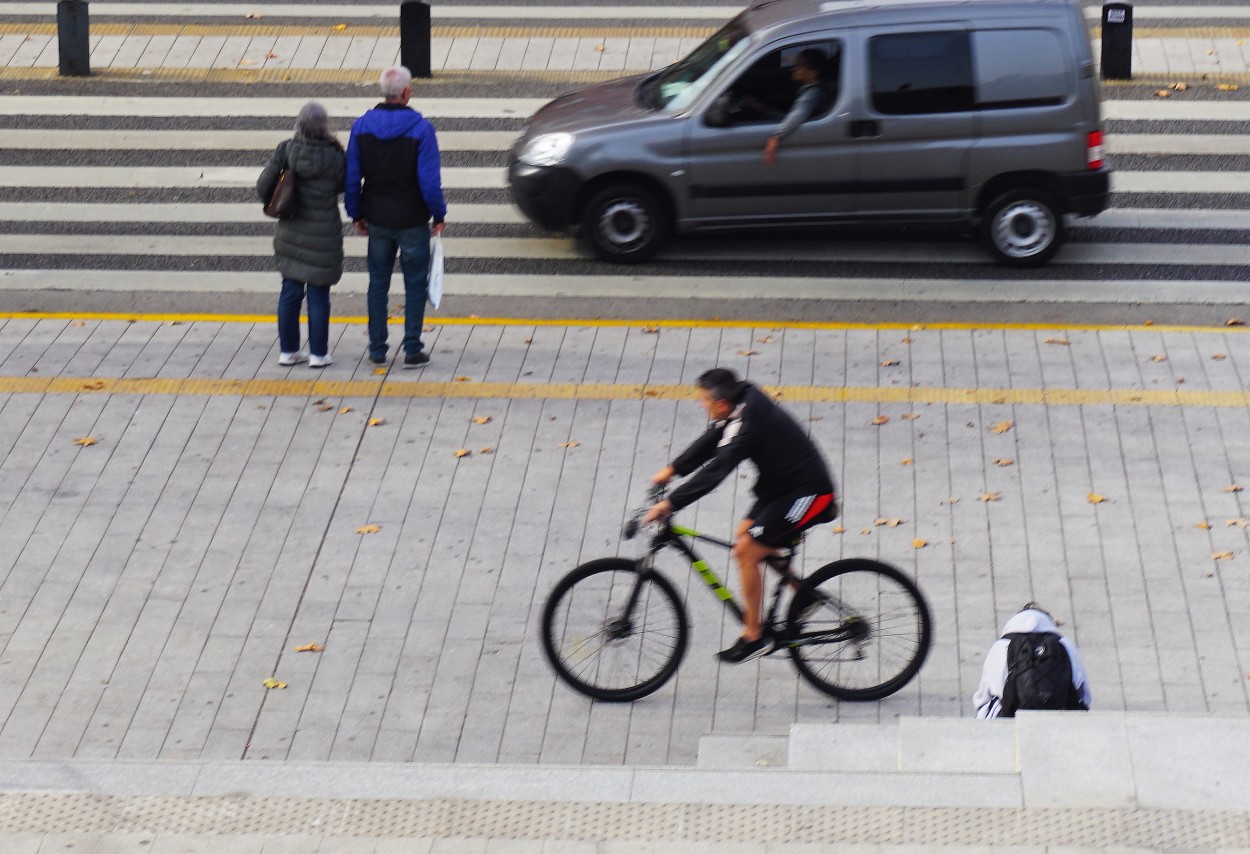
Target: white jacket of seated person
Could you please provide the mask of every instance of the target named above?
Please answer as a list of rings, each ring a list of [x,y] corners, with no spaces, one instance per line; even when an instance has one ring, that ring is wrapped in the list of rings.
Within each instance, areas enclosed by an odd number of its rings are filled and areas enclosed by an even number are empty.
[[[1086,708],[1091,707],[1091,693],[1082,659],[1074,643],[1062,635],[1050,616],[1040,610],[1028,609],[1018,613],[1008,620],[1003,629],[1002,635],[1021,633],[1050,633],[1059,635],[1070,659],[1073,683]],[[1008,672],[1008,662],[1007,658],[1010,641],[1003,636],[989,650],[983,668],[979,686],[973,698],[977,719],[997,718],[1001,710],[1002,695]]]

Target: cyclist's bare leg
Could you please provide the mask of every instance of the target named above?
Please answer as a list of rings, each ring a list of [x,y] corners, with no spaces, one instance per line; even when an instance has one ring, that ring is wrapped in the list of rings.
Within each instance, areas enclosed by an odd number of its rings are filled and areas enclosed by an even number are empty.
[[[752,519],[743,519],[735,534],[735,540],[732,552],[739,564],[744,604],[744,629],[742,637],[748,641],[758,640],[762,634],[762,610],[764,590],[763,573],[763,561],[774,553],[774,549],[759,542],[747,533],[754,523]]]

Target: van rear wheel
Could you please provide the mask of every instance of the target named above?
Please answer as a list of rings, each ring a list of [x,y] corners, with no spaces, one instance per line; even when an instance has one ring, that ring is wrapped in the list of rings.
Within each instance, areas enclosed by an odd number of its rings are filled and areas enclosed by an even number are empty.
[[[1001,263],[1015,267],[1036,267],[1046,264],[1056,253],[1064,238],[1064,221],[1057,201],[1049,192],[1034,188],[1019,188],[1002,194],[992,201],[984,211],[981,224],[981,236],[990,252]]]
[[[605,187],[590,198],[582,212],[581,237],[590,249],[602,258],[618,262],[637,263],[650,259],[658,250],[668,235],[667,211],[658,196],[648,188],[635,184],[623,183]]]

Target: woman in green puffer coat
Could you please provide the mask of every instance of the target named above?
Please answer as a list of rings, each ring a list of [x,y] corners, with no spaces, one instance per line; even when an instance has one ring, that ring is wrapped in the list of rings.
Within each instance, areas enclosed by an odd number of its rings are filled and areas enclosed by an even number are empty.
[[[280,143],[256,183],[261,201],[269,201],[283,168],[293,170],[298,209],[294,217],[277,222],[274,237],[275,262],[283,278],[278,307],[279,364],[292,366],[307,358],[300,348],[299,320],[306,289],[309,321],[308,358],[310,367],[321,368],[330,364],[329,343],[330,286],[341,280],[344,260],[343,231],[338,199],[343,190],[346,160],[343,148],[331,129],[326,109],[316,101],[307,102],[297,116],[294,138]]]

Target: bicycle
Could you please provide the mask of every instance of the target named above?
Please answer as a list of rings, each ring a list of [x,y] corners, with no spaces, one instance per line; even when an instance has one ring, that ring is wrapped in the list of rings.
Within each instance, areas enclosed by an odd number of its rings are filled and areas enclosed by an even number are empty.
[[[555,585],[542,612],[543,650],[559,677],[575,690],[594,699],[612,702],[631,702],[657,691],[676,673],[688,645],[689,624],[686,609],[674,585],[655,568],[655,557],[669,547],[681,553],[718,600],[741,623],[743,608],[688,541],[703,541],[728,549],[732,543],[669,522],[659,526],[643,556],[634,560],[618,557],[593,560],[574,568]],[[904,687],[919,672],[933,639],[928,605],[916,584],[898,569],[873,559],[855,558],[833,561],[804,579],[791,571],[802,537],[793,546],[766,561],[780,576],[763,624],[776,642],[773,652],[786,649],[798,673],[815,688],[842,701],[871,701],[887,697]],[[629,541],[637,534],[643,507],[627,523],[622,535]],[[793,591],[785,621],[777,619],[785,590]],[[659,486],[649,490],[648,506],[664,498],[665,490]]]

